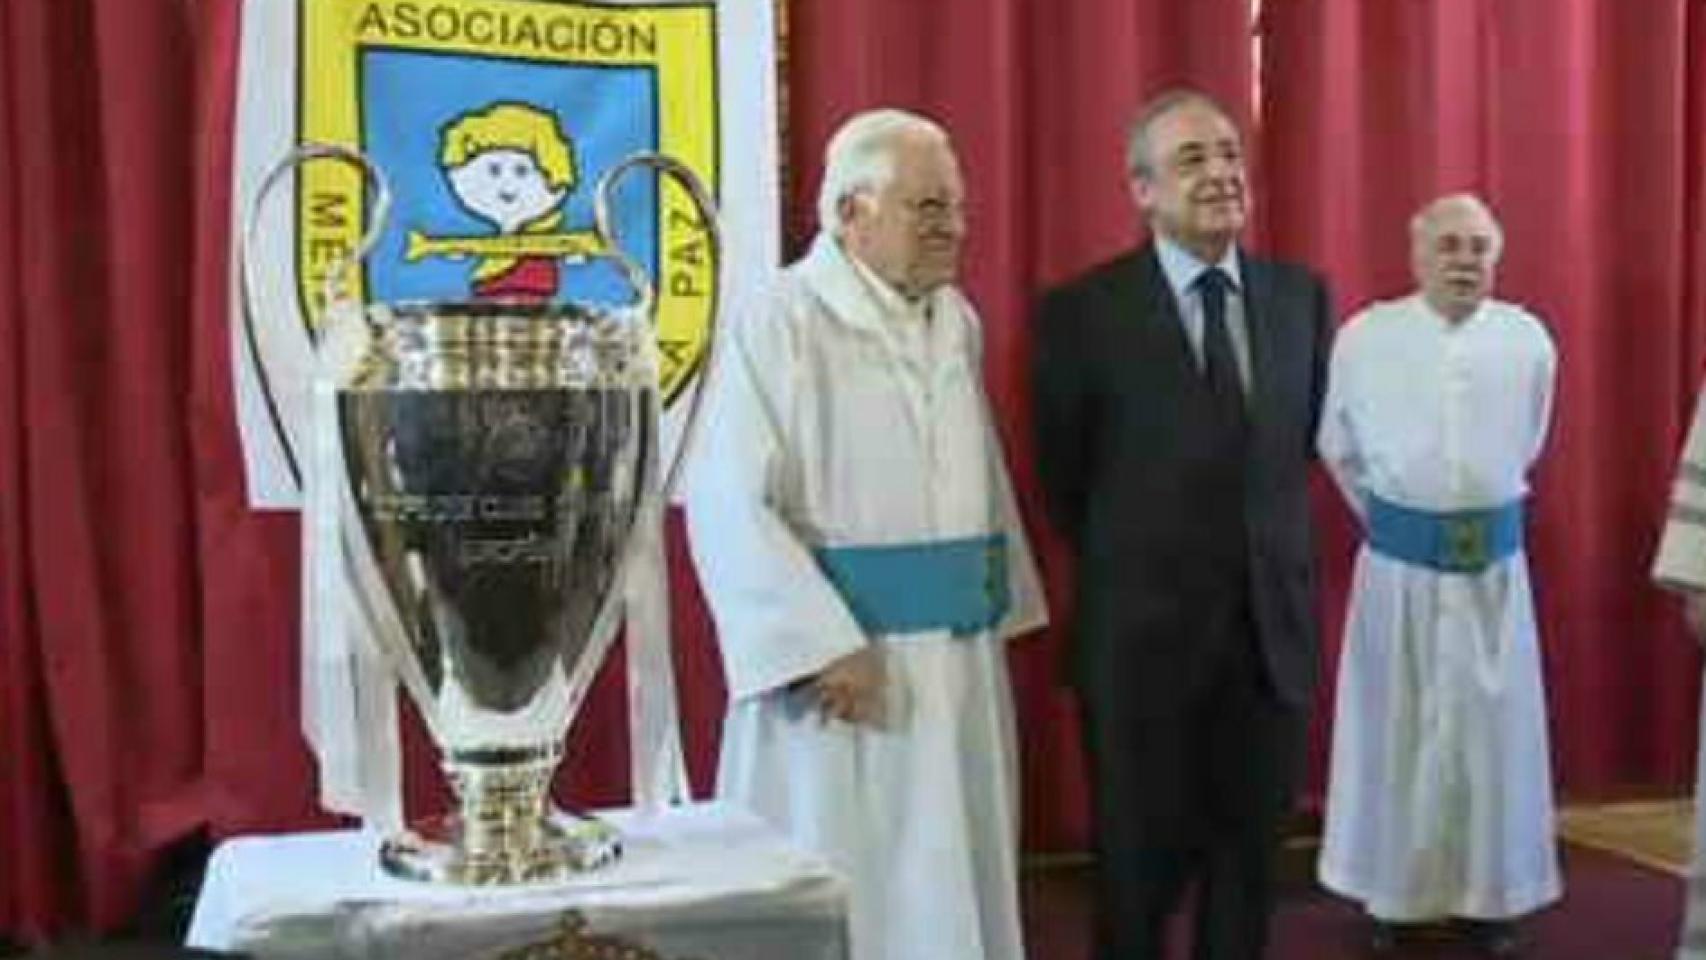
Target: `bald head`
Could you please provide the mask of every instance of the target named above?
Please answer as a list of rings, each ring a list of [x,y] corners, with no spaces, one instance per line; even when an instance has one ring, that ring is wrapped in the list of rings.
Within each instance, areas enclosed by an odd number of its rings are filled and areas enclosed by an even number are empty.
[[[1462,193],[1440,197],[1425,205],[1411,220],[1412,265],[1424,299],[1446,319],[1457,323],[1472,314],[1492,291],[1496,266],[1503,249],[1503,230],[1487,205],[1474,194]]]

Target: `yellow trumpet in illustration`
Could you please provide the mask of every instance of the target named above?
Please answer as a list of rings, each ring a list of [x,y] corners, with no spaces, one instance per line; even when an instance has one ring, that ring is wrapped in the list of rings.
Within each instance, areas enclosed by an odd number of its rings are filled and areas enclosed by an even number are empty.
[[[446,257],[457,259],[468,257],[523,257],[544,256],[568,259],[582,259],[604,253],[604,244],[594,231],[572,231],[556,233],[528,233],[497,235],[432,237],[417,231],[409,231],[406,238],[405,261],[412,262],[429,257]]]

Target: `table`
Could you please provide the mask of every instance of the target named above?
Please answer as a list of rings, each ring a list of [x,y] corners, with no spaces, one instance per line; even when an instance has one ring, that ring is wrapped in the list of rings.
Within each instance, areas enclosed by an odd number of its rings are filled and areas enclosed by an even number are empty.
[[[355,830],[235,838],[220,845],[211,858],[187,938],[189,946],[243,952],[264,960],[378,960],[392,957],[425,960],[847,960],[846,885],[822,859],[792,846],[757,818],[735,807],[711,803],[677,807],[646,816],[627,811],[599,814],[624,832],[624,856],[613,866],[561,883],[502,888],[439,886],[391,878],[377,866],[378,835]]]

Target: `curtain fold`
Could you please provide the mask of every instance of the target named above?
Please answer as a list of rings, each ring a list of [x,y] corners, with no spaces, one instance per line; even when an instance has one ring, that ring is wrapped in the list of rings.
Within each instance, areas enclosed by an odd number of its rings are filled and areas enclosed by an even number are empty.
[[[12,1],[0,11],[0,97],[6,119],[0,174],[6,239],[0,272],[0,320],[8,375],[0,421],[7,484],[1,489],[5,675],[0,720],[8,748],[0,757],[0,783],[7,794],[0,925],[33,938],[72,920],[111,928],[133,914],[157,854],[197,825],[201,722],[197,623],[198,561],[190,512],[190,438],[185,413],[190,179],[188,129],[181,107],[194,86],[184,19],[163,4]]]
[[[1270,6],[1263,148],[1269,180],[1271,246],[1326,270],[1343,313],[1410,289],[1407,219],[1428,197],[1473,189],[1491,203],[1508,233],[1497,295],[1526,304],[1546,320],[1560,350],[1559,394],[1550,439],[1536,478],[1529,543],[1544,650],[1556,775],[1564,792],[1587,796],[1643,784],[1686,784],[1692,764],[1699,660],[1669,601],[1649,586],[1646,575],[1676,453],[1698,383],[1706,316],[1702,316],[1701,192],[1706,176],[1700,119],[1706,96],[1700,63],[1706,9],[1685,0],[1469,0],[1459,3],[1300,0]],[[1325,545],[1330,651],[1335,651],[1353,543],[1342,506],[1324,496],[1329,533]],[[1328,717],[1330,688],[1324,688],[1320,717]]]
[[[1083,849],[1088,829],[1074,709],[1057,669],[1067,628],[1070,575],[1061,546],[1043,526],[1028,437],[1028,315],[1041,289],[1127,247],[1140,235],[1122,171],[1125,125],[1142,99],[1184,82],[1211,90],[1250,123],[1258,249],[1323,269],[1343,310],[1408,289],[1406,219],[1426,197],[1454,188],[1482,191],[1503,217],[1510,239],[1500,288],[1549,319],[1563,358],[1559,412],[1537,485],[1532,542],[1562,792],[1689,783],[1699,656],[1644,575],[1674,456],[1706,353],[1706,9],[1689,0],[1289,0],[1266,3],[1257,66],[1249,0],[936,0],[796,1],[789,5],[786,228],[793,251],[810,236],[824,139],[850,111],[884,104],[923,110],[951,129],[967,173],[971,224],[965,283],[985,316],[989,389],[1026,513],[1046,564],[1056,626],[1011,648],[1023,748],[1025,839],[1030,850]],[[232,0],[6,0],[0,4],[0,934],[34,940],[75,929],[112,929],[133,915],[163,854],[184,836],[325,825],[297,718],[298,530],[294,516],[247,511],[232,406],[228,293],[230,143],[241,4]],[[689,765],[699,794],[709,791],[724,693],[708,619],[673,521],[669,554]],[[623,689],[613,661],[572,735],[563,796],[580,804],[619,803],[626,793]],[[1323,484],[1324,621],[1334,650],[1353,540],[1343,511]],[[417,812],[446,802],[432,752],[414,725],[407,734],[409,800]],[[1323,686],[1315,743],[1325,744],[1329,686]]]

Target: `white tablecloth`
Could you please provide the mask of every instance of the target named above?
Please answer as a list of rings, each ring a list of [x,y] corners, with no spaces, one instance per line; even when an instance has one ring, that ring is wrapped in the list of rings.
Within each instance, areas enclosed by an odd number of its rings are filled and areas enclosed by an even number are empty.
[[[287,960],[352,960],[372,958],[427,960],[532,960],[536,958],[620,957],[647,960],[843,960],[847,957],[845,885],[821,859],[794,847],[751,815],[720,804],[675,808],[649,818],[622,812],[600,815],[623,830],[625,855],[611,867],[558,884],[496,889],[433,885],[390,878],[377,865],[378,836],[354,830],[238,838],[220,845],[211,858],[187,939],[188,945]],[[600,952],[590,946],[609,937],[635,952]],[[543,944],[568,942],[582,951],[539,952]]]

